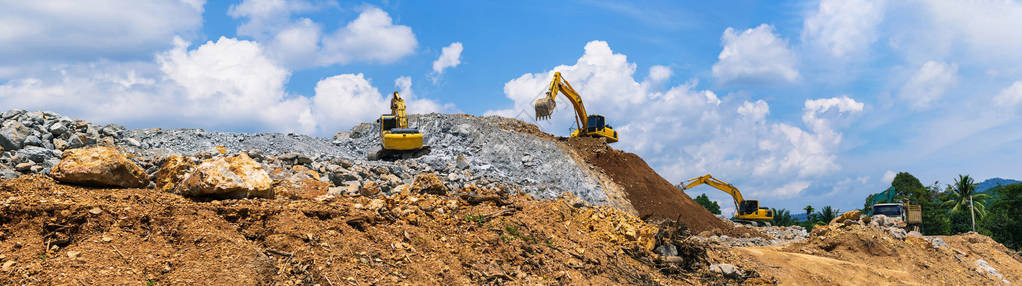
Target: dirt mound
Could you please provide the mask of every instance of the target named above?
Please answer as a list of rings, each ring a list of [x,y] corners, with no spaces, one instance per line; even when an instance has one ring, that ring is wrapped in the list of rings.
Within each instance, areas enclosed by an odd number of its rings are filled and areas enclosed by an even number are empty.
[[[742,268],[755,270],[762,276],[775,279],[782,284],[798,285],[815,284],[846,285],[864,285],[882,281],[893,284],[924,285],[936,283],[950,285],[1001,285],[1004,281],[1015,282],[1022,280],[1022,260],[1015,253],[989,238],[978,234],[969,234],[935,237],[909,236],[899,239],[880,229],[859,225],[847,225],[839,227],[833,227],[824,232],[815,232],[812,238],[785,246],[720,248],[711,251],[714,260],[735,264]]]
[[[545,139],[553,140],[556,138],[551,134],[544,132],[536,125],[524,122],[516,119],[498,116],[487,116],[486,119],[495,121],[503,129],[520,133],[528,134]]]
[[[197,202],[176,195],[143,189],[97,189],[61,185],[44,176],[26,176],[0,182],[0,284],[233,284],[457,284],[695,284],[696,273],[665,274],[658,269],[648,248],[655,228],[630,215],[609,207],[576,208],[561,200],[537,200],[469,187],[452,197],[410,194],[376,197],[341,197],[325,200],[250,199]]]
[[[564,142],[583,156],[587,163],[600,168],[625,190],[626,196],[640,216],[647,220],[654,219],[678,220],[684,224],[693,232],[712,231],[734,236],[763,236],[760,233],[746,229],[740,229],[719,219],[659,175],[641,158],[635,154],[624,152],[611,148],[600,139],[592,138],[566,138]]]

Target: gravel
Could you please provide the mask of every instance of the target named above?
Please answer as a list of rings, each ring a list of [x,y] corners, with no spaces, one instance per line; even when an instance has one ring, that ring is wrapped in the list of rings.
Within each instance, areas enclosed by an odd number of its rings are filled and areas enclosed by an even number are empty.
[[[504,188],[528,194],[538,198],[554,198],[568,192],[591,204],[606,204],[607,197],[599,182],[554,141],[500,128],[507,118],[443,114],[410,115],[409,123],[423,132],[425,144],[431,147],[431,153],[417,158],[394,161],[366,161],[366,155],[379,147],[379,126],[374,123],[363,123],[346,132],[339,132],[332,138],[313,137],[299,134],[265,133],[251,134],[207,131],[200,129],[140,129],[130,130],[118,125],[99,125],[49,112],[29,112],[22,110],[10,110],[1,114],[0,142],[4,149],[0,157],[0,177],[10,177],[17,174],[46,173],[58,162],[62,150],[97,145],[113,145],[133,154],[132,159],[153,177],[167,156],[185,156],[196,162],[218,154],[217,146],[223,146],[227,154],[247,153],[266,168],[278,180],[294,175],[293,167],[299,164],[322,174],[320,180],[332,183],[331,192],[352,191],[369,181],[376,181],[384,193],[396,192],[401,185],[411,183],[417,174],[434,173],[452,190],[473,184],[489,188]],[[33,167],[20,171],[15,168],[20,163],[31,163]],[[274,175],[272,170],[284,170]]]

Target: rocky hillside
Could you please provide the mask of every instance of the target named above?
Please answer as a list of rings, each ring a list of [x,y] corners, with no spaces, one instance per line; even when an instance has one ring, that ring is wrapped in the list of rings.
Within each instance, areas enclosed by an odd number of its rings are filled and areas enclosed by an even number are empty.
[[[376,126],[366,123],[328,139],[289,134],[238,134],[189,129],[164,130],[156,129],[130,130],[114,125],[101,126],[47,112],[8,111],[1,114],[0,148],[0,284],[320,284],[651,284],[655,285],[722,284],[864,284],[875,280],[917,285],[940,280],[950,284],[996,284],[1022,280],[1022,258],[988,238],[976,234],[929,238],[905,230],[901,221],[848,214],[810,231],[797,227],[744,228],[714,217],[650,168],[640,157],[611,148],[600,140],[556,138],[520,121],[497,117],[436,114],[413,116],[411,121],[425,133],[433,152],[418,158],[396,161],[366,161],[364,156],[378,145]]]

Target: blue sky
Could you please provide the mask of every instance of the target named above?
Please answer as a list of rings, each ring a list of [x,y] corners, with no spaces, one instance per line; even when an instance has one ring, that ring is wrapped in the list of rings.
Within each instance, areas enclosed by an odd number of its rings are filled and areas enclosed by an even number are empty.
[[[413,112],[450,112],[517,117],[561,136],[569,133],[573,115],[562,101],[552,121],[533,121],[529,106],[557,70],[581,92],[590,112],[605,114],[622,135],[615,147],[641,155],[666,178],[674,182],[712,172],[768,206],[791,209],[829,204],[844,210],[859,207],[867,193],[881,191],[897,171],[910,171],[926,184],[947,183],[959,172],[981,178],[997,177],[1020,178],[1022,86],[1022,16],[1022,4],[1015,1],[636,1],[275,1],[269,0],[217,1],[189,0],[144,2],[111,0],[38,3],[10,1],[0,13],[0,50],[0,107],[51,110],[94,121],[118,123],[134,128],[191,127],[244,132],[285,131],[327,136],[379,115],[391,90],[403,91]],[[690,194],[705,192],[729,207],[728,197],[703,186]]]

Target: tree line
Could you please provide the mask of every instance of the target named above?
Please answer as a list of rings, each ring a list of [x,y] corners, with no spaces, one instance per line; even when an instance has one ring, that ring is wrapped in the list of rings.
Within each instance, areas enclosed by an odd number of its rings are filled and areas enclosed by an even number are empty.
[[[922,206],[922,224],[919,230],[925,235],[950,235],[973,231],[989,236],[1008,247],[1017,251],[1022,251],[1022,184],[1001,185],[982,192],[977,192],[975,180],[967,175],[959,175],[951,184],[941,185],[939,181],[925,187],[917,178],[907,172],[899,172],[890,185],[896,189],[896,201]],[[798,212],[804,211],[806,219],[799,222],[788,209],[773,209],[774,217],[771,223],[778,226],[800,225],[810,231],[816,225],[826,224],[841,214],[841,210],[828,206],[817,209],[809,205]],[[720,214],[720,207],[703,193],[694,200],[715,214]],[[875,194],[871,194],[865,198],[862,210],[864,214],[870,208],[869,203]]]

